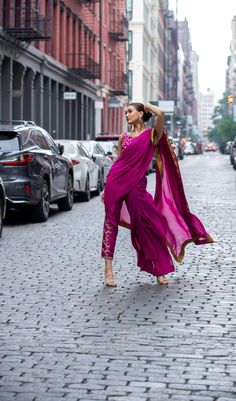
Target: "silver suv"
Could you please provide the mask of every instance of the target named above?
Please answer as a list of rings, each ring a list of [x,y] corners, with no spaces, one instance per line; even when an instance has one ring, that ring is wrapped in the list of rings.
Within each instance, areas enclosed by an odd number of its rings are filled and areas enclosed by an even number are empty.
[[[49,215],[49,203],[57,203],[60,210],[66,211],[71,209],[73,205],[73,166],[71,161],[63,155],[64,148],[60,144],[56,145],[51,136],[42,128],[36,125],[32,122],[22,121],[12,121],[6,122],[0,121],[0,175],[3,180],[6,192],[7,206],[11,208],[30,207],[36,220],[41,222],[47,220]]]

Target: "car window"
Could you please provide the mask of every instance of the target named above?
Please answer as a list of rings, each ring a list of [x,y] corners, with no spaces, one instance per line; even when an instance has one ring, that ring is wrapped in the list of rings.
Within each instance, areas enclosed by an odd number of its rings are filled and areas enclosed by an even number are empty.
[[[22,149],[25,149],[36,145],[40,146],[35,142],[34,137],[34,131],[38,131],[36,130],[32,130],[26,129],[28,130],[22,130],[21,133],[21,139]]]
[[[103,141],[105,142],[100,142],[99,145],[103,148],[105,152],[112,152],[112,144],[109,142],[107,142]]]
[[[17,134],[13,132],[13,133],[0,132],[0,153],[5,152],[10,152],[19,150],[19,140]]]
[[[90,159],[90,156],[86,148],[82,145],[80,145],[80,146],[83,151],[85,156]]]
[[[49,150],[49,147],[43,135],[40,130],[32,130],[31,133],[32,131],[32,136],[35,144],[37,145],[42,149]]]
[[[93,148],[91,143],[83,141],[82,144],[90,154],[91,153],[93,152]]]
[[[59,153],[59,152],[58,148],[56,144],[50,136],[46,131],[42,129],[42,133],[46,142],[47,142],[47,145],[50,150],[56,152],[54,153]]]
[[[80,155],[84,157],[88,157],[87,156],[84,151],[84,150],[80,144],[76,145],[78,146],[78,150]]]
[[[96,154],[100,154],[105,155],[105,153],[101,146],[100,147],[97,143],[94,148],[94,153]]]
[[[61,144],[64,146],[64,153],[67,154],[74,154],[76,150],[75,147],[75,145],[74,144],[69,142],[70,143],[65,142]]]

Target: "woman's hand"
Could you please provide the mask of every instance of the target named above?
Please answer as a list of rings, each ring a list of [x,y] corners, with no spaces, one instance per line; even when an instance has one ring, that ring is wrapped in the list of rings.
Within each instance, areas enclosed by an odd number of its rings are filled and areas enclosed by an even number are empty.
[[[158,107],[149,103],[145,103],[147,104],[144,104],[144,108],[145,112],[150,112],[155,114],[156,116],[164,118],[164,114],[162,110]]]
[[[104,189],[100,194],[100,200],[104,205]]]

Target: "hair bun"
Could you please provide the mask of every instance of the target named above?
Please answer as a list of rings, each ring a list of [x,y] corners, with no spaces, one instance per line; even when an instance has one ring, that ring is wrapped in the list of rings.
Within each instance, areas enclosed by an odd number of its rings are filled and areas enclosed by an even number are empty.
[[[147,121],[152,117],[152,113],[148,111],[149,112],[144,112],[143,117],[143,121],[146,122]]]

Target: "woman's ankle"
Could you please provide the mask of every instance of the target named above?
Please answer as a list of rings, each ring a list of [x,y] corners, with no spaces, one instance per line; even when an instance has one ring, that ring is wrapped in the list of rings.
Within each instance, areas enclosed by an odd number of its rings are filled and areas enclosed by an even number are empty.
[[[105,259],[105,271],[113,272],[112,271],[112,259],[105,258],[104,261]]]

